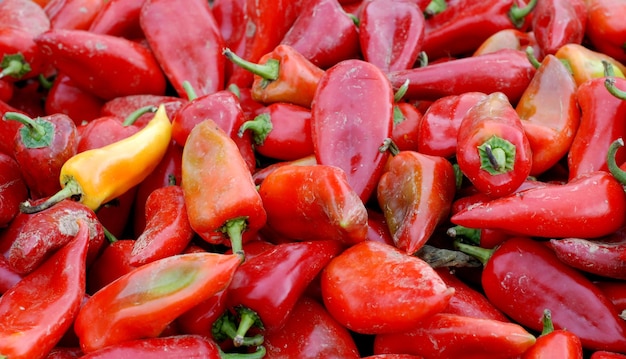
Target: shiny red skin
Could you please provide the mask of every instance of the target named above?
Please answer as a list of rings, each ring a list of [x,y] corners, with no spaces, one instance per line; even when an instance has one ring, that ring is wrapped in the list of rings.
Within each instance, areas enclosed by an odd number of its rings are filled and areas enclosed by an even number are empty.
[[[201,336],[195,335],[176,335],[174,336],[168,336],[133,340],[109,346],[103,348],[89,353],[81,357],[85,359],[127,358],[133,357],[138,358],[154,359],[163,358],[165,351],[168,356],[177,357],[194,357],[210,359],[221,359],[219,346],[211,340]]]
[[[183,104],[187,103],[187,100],[174,96],[162,95],[141,94],[139,95],[132,95],[119,97],[105,102],[100,111],[100,116],[117,116],[120,118],[127,118],[131,113],[140,108],[147,106],[152,106],[157,107],[163,103],[168,117],[171,121],[179,109]],[[153,117],[153,113],[148,113],[139,117],[133,124],[138,127],[144,127]]]
[[[14,158],[6,154],[0,152],[0,228],[8,226],[11,221],[19,212],[19,204],[28,199],[28,188],[24,180],[18,163]]]
[[[584,37],[587,23],[587,7],[584,0],[551,0],[547,1],[539,1],[533,10],[532,23],[531,25],[538,45],[541,50],[541,57],[550,54],[555,54],[560,47],[566,44],[571,43],[581,44]]]
[[[421,111],[413,104],[406,102],[400,102],[395,105],[400,111],[402,118],[398,120],[399,119],[394,118],[394,125],[392,131],[391,138],[400,150],[410,150],[417,151],[419,144],[419,125],[423,116]]]
[[[50,29],[50,21],[43,8],[34,1],[28,0],[6,0],[1,2],[0,3],[0,24],[4,27],[11,27],[25,30],[33,36],[38,35]]]
[[[137,268],[129,264],[129,259],[134,243],[134,239],[119,239],[105,246],[101,254],[90,267],[87,278],[87,293],[94,294],[99,290],[123,275]]]
[[[51,88],[48,92],[45,101],[44,109],[47,114],[61,113],[65,114],[75,122],[76,126],[80,126],[84,121],[88,122],[98,118],[102,107],[105,104],[103,100],[89,92],[83,90],[74,84],[73,80],[60,72],[56,77]]]
[[[133,39],[141,38],[144,36],[141,28],[139,19],[142,6],[146,0],[111,0],[106,2],[90,24],[89,31],[96,33],[105,34]]]
[[[541,335],[538,337],[534,345],[522,355],[522,359],[547,359],[552,358],[575,359],[583,359],[583,349],[580,339],[573,333],[565,329],[561,330],[555,330],[549,333]]]
[[[383,72],[376,66],[361,60],[345,60],[328,69],[320,81],[312,106],[311,129],[316,158],[319,164],[336,166],[345,171],[349,183],[363,201],[367,202],[375,188],[389,155],[387,151],[381,152],[379,148],[392,133],[393,123],[393,91]]]
[[[88,30],[93,20],[101,10],[104,4],[101,0],[51,0],[43,7],[50,20],[50,25],[52,29]]]

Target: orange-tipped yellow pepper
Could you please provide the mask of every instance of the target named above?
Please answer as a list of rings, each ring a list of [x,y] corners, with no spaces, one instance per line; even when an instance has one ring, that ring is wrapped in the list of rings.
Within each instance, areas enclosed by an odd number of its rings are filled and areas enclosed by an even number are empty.
[[[144,180],[156,167],[164,155],[169,145],[171,137],[171,123],[162,104],[149,123],[142,129],[133,135],[103,147],[90,150],[79,153],[67,160],[62,167],[60,175],[61,190],[38,205],[31,205],[28,201],[21,204],[21,212],[34,213],[43,210],[66,198],[74,198],[93,210],[97,210],[102,205],[118,197]]]
[[[577,85],[578,86],[583,83],[594,78],[604,77],[604,66],[602,62],[606,61],[613,65],[616,78],[617,77],[625,78],[626,68],[623,64],[611,57],[605,54],[591,50],[579,44],[570,43],[563,46],[555,53],[556,57],[565,63],[571,72]]]

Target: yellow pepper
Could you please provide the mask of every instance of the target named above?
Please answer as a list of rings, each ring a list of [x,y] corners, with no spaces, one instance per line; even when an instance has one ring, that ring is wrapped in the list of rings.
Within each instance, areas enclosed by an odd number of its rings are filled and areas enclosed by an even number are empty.
[[[603,61],[609,62],[614,68],[615,77],[625,78],[626,68],[623,64],[611,57],[605,54],[591,50],[579,44],[571,43],[563,46],[555,53],[556,57],[565,63],[570,70],[573,76],[577,86],[591,79],[596,78],[605,77]]]
[[[79,153],[67,160],[62,167],[60,176],[61,190],[40,204],[32,206],[28,201],[21,204],[21,211],[27,213],[33,213],[46,209],[64,199],[75,198],[80,202],[95,211],[102,205],[118,197],[141,182],[154,170],[165,154],[171,139],[171,123],[162,104],[149,123],[142,129],[131,136],[103,147],[90,150]]]

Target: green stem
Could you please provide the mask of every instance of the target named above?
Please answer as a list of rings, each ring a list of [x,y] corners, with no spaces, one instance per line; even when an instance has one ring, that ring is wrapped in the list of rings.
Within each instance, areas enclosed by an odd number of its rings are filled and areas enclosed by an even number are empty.
[[[52,88],[54,81],[45,77],[43,74],[39,74],[38,76],[38,80],[42,88],[48,90]]]
[[[48,146],[51,142],[50,134],[46,127],[50,127],[43,123],[45,120],[38,121],[27,116],[21,113],[15,112],[6,112],[4,115],[4,119],[18,121],[24,125],[22,136],[26,135],[28,137],[32,138],[33,141],[37,142],[41,142],[41,145],[37,147],[44,147]],[[27,145],[28,140],[24,141],[24,138],[23,140]]]
[[[525,54],[526,53],[528,59],[534,68],[537,69],[539,68],[541,64],[536,57],[534,53],[534,49],[530,46],[527,46],[525,50]]]
[[[0,63],[0,67],[3,69],[0,73],[0,79],[6,76],[10,76],[19,80],[22,76],[31,71],[31,67],[20,52],[16,54],[10,54],[4,55],[2,60]]]
[[[418,56],[418,63],[419,63],[418,67],[424,67],[428,65],[429,63],[429,59],[427,54],[425,51],[421,51]]]
[[[126,118],[123,123],[123,126],[129,126],[134,124],[138,118],[147,113],[152,113],[156,112],[157,109],[158,108],[152,105],[148,105],[140,108],[134,111],[126,117]]]
[[[390,138],[386,138],[383,142],[383,143],[379,148],[379,152],[384,153],[385,151],[389,151],[392,156],[393,156],[397,155],[400,151],[400,150],[396,143]]]
[[[620,147],[624,146],[624,142],[622,138],[618,138],[617,140],[613,141],[609,147],[607,155],[607,163],[609,171],[621,184],[626,186],[626,172],[619,167],[616,162],[616,155],[617,151]]]
[[[20,203],[20,212],[29,214],[36,213],[42,211],[51,207],[57,203],[63,200],[71,198],[75,196],[81,196],[83,192],[79,184],[74,180],[69,180],[62,189],[54,194],[43,202],[37,205],[32,205],[27,201]]]
[[[480,229],[474,229],[458,225],[448,229],[446,233],[449,236],[456,239],[462,237],[467,239],[476,245],[480,245],[480,237],[481,233]]]
[[[453,243],[455,248],[477,259],[484,265],[485,265],[493,253],[495,249],[488,249],[473,245],[466,244],[457,239]]]
[[[527,5],[521,8],[516,4],[514,4],[509,11],[508,15],[514,26],[520,29],[526,18],[534,8],[536,6],[537,0],[531,0]]]
[[[266,113],[263,113],[256,116],[253,120],[249,120],[245,122],[241,126],[238,131],[238,136],[242,138],[246,130],[252,131],[254,143],[259,146],[262,145],[269,134],[272,131],[273,127],[270,114]]]
[[[244,345],[244,340],[249,329],[255,326],[263,330],[264,328],[259,316],[256,312],[248,308],[244,307],[237,307],[236,310],[240,317],[239,325],[236,331],[235,335],[233,339],[233,343],[235,347],[239,347]]]
[[[410,81],[411,80],[407,79],[394,94],[394,102],[399,102],[403,98],[406,93],[407,92]]]
[[[235,84],[230,84],[227,89],[231,92],[236,95],[239,100],[241,97],[241,92],[239,86]]]
[[[247,217],[239,217],[227,221],[222,228],[222,232],[226,233],[231,243],[232,252],[236,254],[241,256],[242,260],[245,258],[243,248],[242,235],[245,230],[247,226]]]
[[[432,0],[427,6],[424,11],[424,16],[429,17],[438,14],[442,12],[447,8],[447,4],[445,0]]]
[[[626,100],[626,91],[620,89],[616,87],[616,83],[614,71],[613,67],[608,61],[602,60],[602,63],[604,67],[605,82],[605,86],[609,93],[610,93],[617,98],[622,100]]]
[[[182,85],[184,90],[187,95],[189,101],[191,101],[197,98],[198,96],[195,90],[192,86],[189,81],[185,80]]]
[[[222,341],[228,338],[233,339],[237,336],[237,328],[234,322],[234,316],[228,311],[227,311],[213,323],[212,330],[212,334],[214,338],[218,341]],[[264,338],[262,334],[258,334],[251,337],[244,337],[242,346],[259,346],[263,344]]]
[[[266,348],[263,346],[258,346],[255,352],[251,353],[225,353],[220,350],[220,358],[223,359],[260,359],[265,357],[266,353]]]
[[[107,229],[103,226],[102,226],[104,233],[106,239],[108,240],[109,244],[111,244],[119,240]]]
[[[543,313],[542,320],[542,324],[543,326],[542,331],[540,335],[543,336],[548,334],[554,331],[554,326],[551,315],[551,311],[549,309],[545,309]]]
[[[478,146],[479,155],[481,164],[480,168],[486,171],[492,175],[496,175],[506,173],[514,169],[516,149],[515,145],[508,141],[498,136],[494,135],[482,144]]]
[[[230,50],[230,49],[226,48],[223,51],[224,56],[235,64],[244,69],[249,71],[258,76],[262,77],[263,79],[272,81],[277,80],[279,76],[280,62],[274,59],[270,59],[264,64],[259,64],[250,62],[240,57]]]
[[[455,183],[457,191],[459,191],[462,187],[463,183],[464,175],[459,166],[458,163],[453,163],[453,168],[455,176]]]
[[[348,17],[350,17],[352,21],[357,28],[360,27],[360,19],[355,15],[350,13],[346,13]]]

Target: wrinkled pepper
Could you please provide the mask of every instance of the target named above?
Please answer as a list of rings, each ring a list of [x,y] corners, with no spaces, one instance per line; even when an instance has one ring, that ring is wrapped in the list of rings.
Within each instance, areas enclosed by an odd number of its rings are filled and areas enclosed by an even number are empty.
[[[563,45],[570,44],[581,44],[585,34],[587,19],[587,7],[584,0],[539,0],[532,13],[532,22],[531,26],[538,45],[541,50],[541,59],[547,55],[554,55]]]

